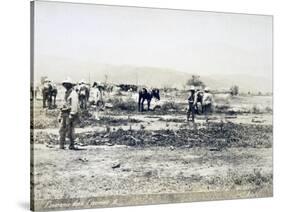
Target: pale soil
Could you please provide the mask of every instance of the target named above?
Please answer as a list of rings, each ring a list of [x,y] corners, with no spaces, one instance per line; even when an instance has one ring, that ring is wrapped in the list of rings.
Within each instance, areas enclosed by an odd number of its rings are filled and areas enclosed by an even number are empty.
[[[259,190],[272,188],[272,148],[231,148],[220,151],[211,151],[206,148],[179,148],[171,149],[168,147],[152,147],[146,148],[122,146],[89,146],[83,147],[81,151],[60,150],[57,145],[52,148],[47,148],[45,145],[38,144],[34,145],[35,162],[34,166],[35,188],[35,199],[79,198],[104,195],[129,194],[184,192],[191,192],[238,189],[241,190]],[[117,164],[121,165],[117,168],[111,168]],[[255,173],[260,172],[261,176]]]

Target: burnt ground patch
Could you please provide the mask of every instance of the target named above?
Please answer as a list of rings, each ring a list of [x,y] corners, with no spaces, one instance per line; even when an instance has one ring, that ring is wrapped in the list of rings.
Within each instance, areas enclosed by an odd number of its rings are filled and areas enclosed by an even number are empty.
[[[197,127],[195,126],[191,127],[183,126],[177,130],[166,129],[153,131],[141,130],[127,130],[119,129],[112,131],[108,130],[99,132],[87,132],[79,133],[76,135],[79,139],[79,143],[86,145],[117,145],[140,146],[168,146],[179,147],[184,146],[189,148],[196,147],[208,147],[211,151],[215,151],[230,147],[252,147],[256,148],[261,147],[269,148],[272,147],[272,126],[263,125],[236,124],[229,122],[227,123],[210,123],[205,126]],[[49,143],[58,144],[58,136],[45,132],[35,133],[35,143]]]

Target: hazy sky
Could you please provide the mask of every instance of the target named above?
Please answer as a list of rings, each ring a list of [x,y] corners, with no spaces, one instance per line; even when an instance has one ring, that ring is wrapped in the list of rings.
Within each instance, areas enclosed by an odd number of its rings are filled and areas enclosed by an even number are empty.
[[[266,16],[216,13],[173,10],[167,10],[127,7],[115,7],[84,4],[59,3],[39,1],[35,6],[35,73],[39,75],[53,75],[59,72],[67,70],[69,75],[82,69],[93,71],[93,64],[100,64],[149,66],[175,69],[179,71],[203,75],[244,73],[248,75],[272,76],[272,16]]]

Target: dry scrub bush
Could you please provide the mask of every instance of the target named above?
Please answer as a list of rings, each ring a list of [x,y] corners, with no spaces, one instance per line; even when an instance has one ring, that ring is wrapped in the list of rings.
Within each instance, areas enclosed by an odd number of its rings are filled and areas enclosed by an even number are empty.
[[[121,98],[116,98],[112,99],[109,99],[108,102],[111,103],[112,103],[113,107],[114,110],[131,111],[131,112],[133,111],[137,111],[138,107],[137,108],[137,103],[132,99],[128,99],[124,100]]]
[[[177,111],[181,110],[180,109],[179,105],[172,101],[168,101],[168,102],[163,103],[162,108],[162,110],[167,111],[172,110]]]

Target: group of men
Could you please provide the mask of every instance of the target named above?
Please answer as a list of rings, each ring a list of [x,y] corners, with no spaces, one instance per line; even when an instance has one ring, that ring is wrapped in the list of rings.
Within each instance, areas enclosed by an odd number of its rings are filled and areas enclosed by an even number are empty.
[[[187,99],[188,101],[187,120],[188,121],[191,121],[194,122],[196,112],[197,113],[199,113],[199,103],[201,107],[201,111],[205,116],[207,122],[209,118],[209,115],[212,111],[212,107],[214,102],[213,97],[214,96],[210,93],[210,89],[209,87],[205,87],[204,91],[200,88],[195,89],[195,86],[191,86],[189,90],[190,92]],[[190,120],[190,116],[191,116],[191,120]]]
[[[60,149],[65,149],[65,140],[67,136],[70,142],[69,149],[75,150],[74,141],[74,127],[75,123],[78,119],[78,113],[81,108],[81,97],[85,98],[82,102],[82,108],[86,108],[88,102],[93,105],[94,111],[94,116],[96,120],[99,120],[98,113],[99,109],[99,105],[102,100],[102,93],[98,82],[93,83],[91,91],[87,90],[87,86],[85,81],[81,80],[78,85],[72,81],[72,79],[68,77],[62,82],[62,86],[65,88],[64,103],[60,111],[59,117],[58,119],[60,124],[59,131],[60,139],[59,137]],[[208,121],[208,114],[212,111],[213,97],[210,92],[210,88],[206,87],[203,92],[200,88],[196,90],[194,86],[191,86],[189,90],[188,103],[187,119],[189,122],[191,114],[191,121],[194,122],[195,114],[199,109],[198,104],[201,104],[202,111],[205,115]]]

